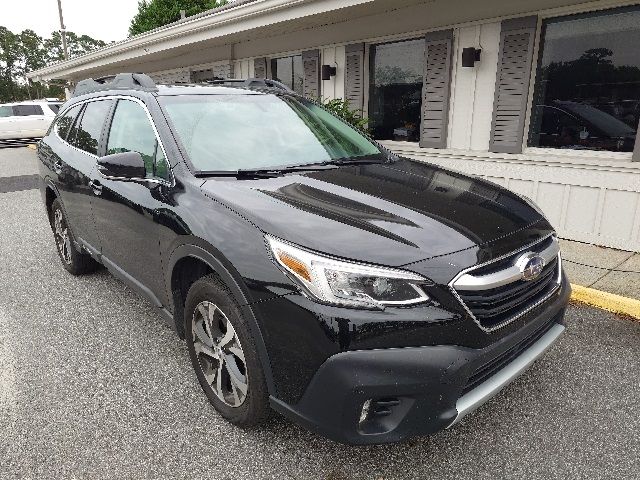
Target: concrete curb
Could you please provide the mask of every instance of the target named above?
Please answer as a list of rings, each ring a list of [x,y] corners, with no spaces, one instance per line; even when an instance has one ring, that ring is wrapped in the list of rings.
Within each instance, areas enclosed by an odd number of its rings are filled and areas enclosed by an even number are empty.
[[[578,285],[572,284],[572,292],[571,299],[583,303],[612,312],[627,315],[640,320],[640,300],[633,299],[610,293]]]

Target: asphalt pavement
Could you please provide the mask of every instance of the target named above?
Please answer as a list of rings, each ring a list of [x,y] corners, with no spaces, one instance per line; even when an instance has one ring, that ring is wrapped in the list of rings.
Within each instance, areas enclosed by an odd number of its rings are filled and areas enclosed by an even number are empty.
[[[245,432],[224,422],[206,401],[191,367],[185,346],[155,313],[153,307],[103,270],[85,277],[73,277],[61,268],[38,191],[18,189],[0,195],[0,478],[101,478],[334,479],[639,479],[640,474],[640,323],[576,304],[569,308],[567,333],[533,367],[489,403],[450,430],[397,445],[352,447],[336,444],[277,417],[262,428]],[[25,149],[0,150],[0,177],[35,174],[15,160],[14,153]],[[33,166],[32,152],[23,156]]]

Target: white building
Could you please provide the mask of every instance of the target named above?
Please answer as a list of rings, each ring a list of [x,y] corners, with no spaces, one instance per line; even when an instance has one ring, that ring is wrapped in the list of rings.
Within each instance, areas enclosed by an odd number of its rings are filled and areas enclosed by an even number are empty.
[[[397,153],[484,177],[533,198],[564,238],[640,252],[640,161],[640,144],[634,147],[640,112],[640,2],[602,0],[586,3],[569,0],[238,0],[232,4],[105,47],[98,51],[30,73],[30,78],[76,80],[127,71],[148,72],[159,82],[194,82],[219,76],[278,78],[306,95],[347,99],[371,119],[372,134]],[[335,74],[322,81],[322,65],[336,67]]]

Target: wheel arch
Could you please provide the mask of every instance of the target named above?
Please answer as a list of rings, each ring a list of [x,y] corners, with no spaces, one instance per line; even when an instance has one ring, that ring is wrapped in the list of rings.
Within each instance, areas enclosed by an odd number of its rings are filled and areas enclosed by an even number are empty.
[[[167,264],[166,287],[171,299],[173,308],[173,318],[178,335],[184,339],[184,302],[186,298],[186,290],[196,280],[209,273],[215,273],[229,289],[239,305],[244,316],[248,321],[250,332],[254,340],[259,358],[263,368],[269,394],[275,394],[275,386],[269,357],[259,324],[251,305],[249,293],[240,275],[226,258],[214,247],[203,241],[194,238],[194,243],[186,243],[179,246],[174,249]],[[191,277],[187,286],[180,283],[185,268],[194,266],[196,261],[203,269]]]
[[[57,188],[51,179],[47,177],[44,182],[44,197],[45,205],[48,217],[51,223],[51,211],[52,205],[55,199],[60,199],[60,195]],[[63,211],[65,207],[62,205]]]

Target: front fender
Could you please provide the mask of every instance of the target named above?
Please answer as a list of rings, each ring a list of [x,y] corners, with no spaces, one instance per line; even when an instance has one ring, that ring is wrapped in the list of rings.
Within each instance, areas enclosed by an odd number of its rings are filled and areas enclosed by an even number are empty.
[[[255,301],[241,276],[224,256],[214,247],[199,239],[193,238],[191,242],[180,245],[173,250],[167,264],[166,285],[167,291],[172,292],[172,279],[175,266],[181,260],[188,257],[198,259],[207,265],[216,273],[231,292],[248,322],[250,332],[255,342],[258,356],[263,368],[268,390],[271,395],[275,395],[276,391],[272,371],[271,364],[259,323],[251,306]],[[178,308],[173,301],[173,316],[177,332],[183,332],[183,308]],[[171,295],[172,301],[175,296]]]

